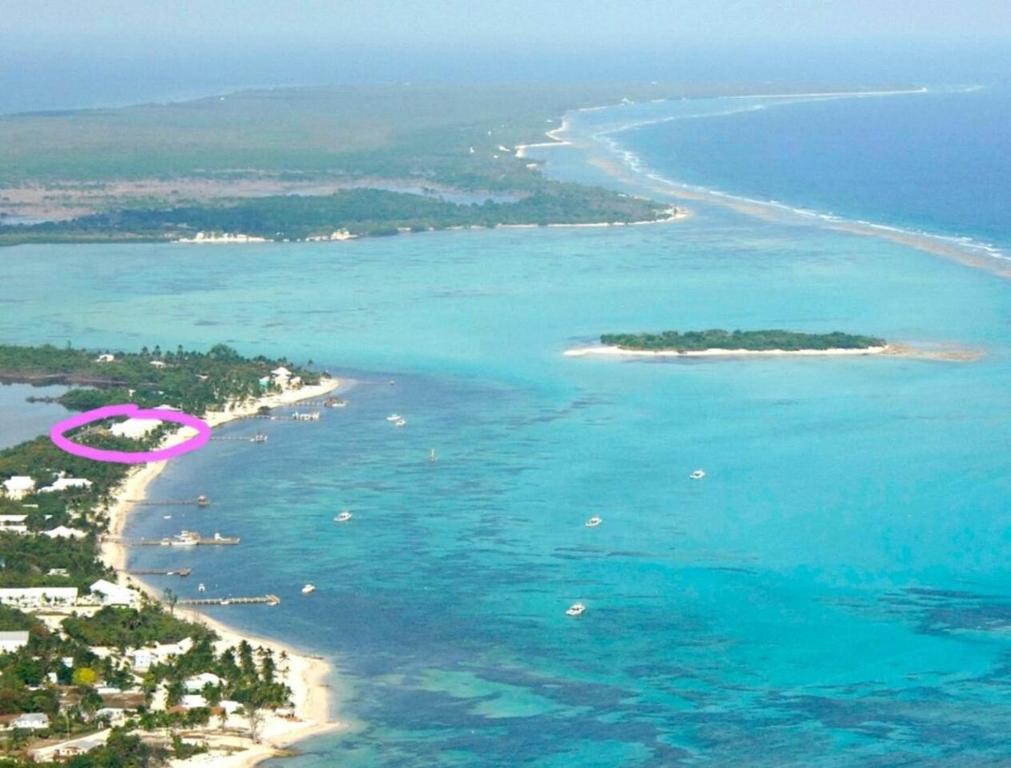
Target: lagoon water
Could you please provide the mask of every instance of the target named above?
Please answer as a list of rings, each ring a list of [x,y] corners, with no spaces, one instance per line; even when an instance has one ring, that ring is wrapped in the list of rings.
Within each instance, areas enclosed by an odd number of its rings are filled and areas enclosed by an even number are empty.
[[[269,443],[217,442],[175,461],[151,489],[153,498],[208,493],[207,510],[147,507],[133,517],[128,536],[164,535],[184,528],[242,536],[242,546],[207,552],[134,551],[132,563],[191,565],[195,576],[162,584],[188,596],[202,580],[211,594],[279,593],[278,608],[227,608],[217,614],[240,627],[281,637],[335,660],[339,711],[351,732],[310,741],[289,766],[807,766],[1000,764],[1009,761],[1011,614],[1008,479],[1011,282],[894,243],[697,204],[692,218],[675,224],[627,228],[446,232],[329,244],[275,244],[207,249],[168,245],[22,247],[6,250],[0,299],[18,297],[18,312],[0,316],[0,339],[120,348],[229,343],[246,353],[285,354],[353,378],[348,409],[325,411],[319,423],[230,424],[224,434],[270,433]],[[562,350],[608,331],[704,327],[778,327],[814,331],[842,330],[979,348],[987,355],[973,364],[890,359],[775,359],[639,362],[563,358]],[[597,178],[576,149],[551,151],[550,171],[571,178]],[[634,148],[658,167],[653,138]],[[407,417],[406,429],[394,429],[383,418],[394,411]],[[589,607],[578,620],[563,613],[577,599]],[[355,511],[348,525],[330,521],[342,507]],[[605,521],[595,530],[582,525],[594,513]],[[310,598],[298,593],[308,580],[319,588]],[[701,483],[687,478],[699,466],[709,473]]]

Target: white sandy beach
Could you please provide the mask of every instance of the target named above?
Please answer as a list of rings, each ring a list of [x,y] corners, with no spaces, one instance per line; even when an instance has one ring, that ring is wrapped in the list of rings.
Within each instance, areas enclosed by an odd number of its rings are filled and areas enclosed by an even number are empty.
[[[300,653],[292,647],[281,642],[241,633],[194,610],[177,608],[178,613],[212,628],[221,638],[222,644],[235,645],[244,639],[254,646],[269,648],[277,655],[287,654],[287,682],[293,693],[294,717],[290,719],[271,714],[264,720],[260,744],[254,744],[249,738],[231,735],[218,737],[211,732],[201,732],[201,737],[207,737],[211,751],[184,761],[172,761],[171,765],[183,768],[200,765],[210,768],[244,768],[280,754],[293,743],[313,735],[340,728],[342,724],[330,718],[333,704],[328,681],[332,670],[325,660]],[[119,580],[139,587],[156,599],[160,599],[157,591],[149,585],[125,574],[127,551],[121,537],[128,515],[137,500],[143,500],[151,483],[164,469],[168,462],[156,462],[136,466],[114,495],[114,499],[107,512],[109,519],[108,534],[101,543],[101,558],[119,573]],[[224,411],[207,413],[202,417],[212,428],[244,416],[255,414],[262,407],[274,408],[324,396],[341,386],[338,379],[323,378],[319,384],[270,395],[230,407]],[[166,437],[163,447],[180,443],[194,435],[194,430],[183,428]]]
[[[751,357],[855,357],[878,356],[898,357],[931,360],[964,362],[979,359],[982,355],[981,351],[954,347],[915,347],[905,344],[885,344],[887,345],[862,348],[844,348],[789,350],[761,350],[712,348],[703,350],[680,351],[676,350],[642,350],[600,345],[572,348],[563,351],[565,357],[644,358],[728,358]]]

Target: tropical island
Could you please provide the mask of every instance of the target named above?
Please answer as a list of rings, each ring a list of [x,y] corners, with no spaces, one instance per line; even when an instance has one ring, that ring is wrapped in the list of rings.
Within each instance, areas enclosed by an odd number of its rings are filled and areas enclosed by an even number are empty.
[[[245,637],[178,606],[173,591],[158,592],[126,571],[125,549],[119,537],[127,514],[165,462],[135,466],[93,461],[63,452],[44,436],[0,451],[0,764],[10,768],[71,762],[78,768],[156,766],[206,753],[243,754],[248,762],[277,754],[277,747],[331,726],[324,684],[326,663],[300,655],[281,644]],[[52,347],[0,346],[0,372],[5,382],[76,384],[58,400],[72,410],[128,401],[193,410],[213,426],[269,408],[323,395],[338,385],[335,380],[285,360],[244,357],[223,344],[204,352],[147,350],[131,353]],[[89,424],[70,433],[76,442],[100,448],[135,451],[162,447],[185,438],[183,432],[154,421],[123,430],[130,420]]]
[[[872,336],[834,332],[818,334],[775,329],[743,331],[739,330],[710,329],[698,331],[666,331],[655,333],[630,333],[604,334],[600,336],[600,345],[566,350],[566,356],[605,355],[689,356],[720,356],[757,354],[780,355],[852,355],[880,354],[892,349],[884,339]]]
[[[361,236],[464,227],[612,224],[671,220],[671,206],[591,185],[564,183],[545,178],[537,161],[526,157],[526,145],[560,140],[544,134],[560,128],[559,116],[572,109],[633,99],[696,95],[692,88],[651,85],[592,84],[566,87],[544,85],[463,87],[397,86],[263,89],[166,104],[0,116],[0,245],[40,242],[131,242],[144,241],[245,242],[297,240],[343,240]]]

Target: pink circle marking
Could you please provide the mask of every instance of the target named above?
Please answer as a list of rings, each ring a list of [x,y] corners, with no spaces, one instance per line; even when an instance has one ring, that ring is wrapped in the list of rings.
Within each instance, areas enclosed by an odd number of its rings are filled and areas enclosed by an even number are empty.
[[[211,435],[211,427],[197,417],[183,412],[160,409],[142,409],[134,404],[117,404],[86,411],[57,423],[50,430],[50,438],[56,446],[73,455],[104,462],[134,464],[166,460],[200,448],[207,443]],[[73,442],[65,436],[66,432],[77,427],[114,416],[124,416],[175,423],[194,428],[198,432],[195,436],[177,445],[159,450],[142,452],[119,451],[98,449]]]

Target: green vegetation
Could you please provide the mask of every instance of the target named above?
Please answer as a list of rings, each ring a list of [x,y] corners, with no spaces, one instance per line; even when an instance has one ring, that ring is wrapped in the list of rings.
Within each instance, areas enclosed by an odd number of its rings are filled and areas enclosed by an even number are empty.
[[[325,196],[280,196],[255,198],[229,205],[219,204],[158,209],[127,209],[59,222],[48,222],[32,226],[0,227],[0,244],[50,241],[145,240],[188,238],[201,231],[240,233],[279,240],[323,236],[343,228],[356,235],[396,234],[401,228],[415,231],[470,226],[492,227],[503,224],[595,223],[600,221],[625,223],[663,218],[669,208],[652,202],[590,187],[559,183],[547,185],[515,202],[461,205],[426,196],[375,189],[352,189]]]
[[[848,334],[839,332],[816,334],[780,330],[728,331],[720,329],[711,329],[702,331],[619,334],[605,334],[600,337],[601,344],[631,350],[668,351],[689,352],[709,349],[782,350],[787,351],[841,349],[860,349],[882,346],[886,343],[884,339],[870,336]]]
[[[51,346],[33,347],[0,345],[0,380],[36,383],[58,382],[96,385],[100,389],[72,389],[58,400],[68,408],[83,410],[114,403],[132,402],[146,408],[166,404],[197,414],[220,408],[230,401],[262,395],[263,391],[259,381],[277,366],[284,365],[307,384],[319,383],[319,375],[284,360],[272,360],[262,357],[246,359],[226,345],[218,344],[205,353],[182,350],[142,349],[140,353],[115,352],[113,361],[101,362],[94,351]]]
[[[167,612],[158,603],[149,603],[138,609],[110,606],[106,606],[90,617],[72,617],[65,620],[62,627],[68,636],[88,646],[131,647],[140,647],[158,642],[175,643],[187,637],[196,638],[212,638],[213,634],[203,626],[179,619]]]

